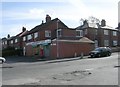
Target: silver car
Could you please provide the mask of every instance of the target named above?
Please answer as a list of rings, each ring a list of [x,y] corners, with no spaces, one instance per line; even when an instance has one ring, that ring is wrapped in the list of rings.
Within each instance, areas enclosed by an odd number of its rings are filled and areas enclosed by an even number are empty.
[[[5,58],[1,57],[0,58],[1,63],[3,63],[7,60]]]

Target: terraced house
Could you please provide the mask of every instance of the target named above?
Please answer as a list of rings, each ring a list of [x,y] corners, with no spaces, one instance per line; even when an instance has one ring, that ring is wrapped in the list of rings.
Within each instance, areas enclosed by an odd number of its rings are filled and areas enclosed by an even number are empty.
[[[98,23],[85,20],[83,24],[83,25],[80,26],[75,29],[77,29],[83,31],[83,36],[87,37],[95,42],[95,47],[107,46],[112,47],[120,46],[120,41],[119,43],[120,38],[119,37],[120,33],[119,29],[116,29],[111,27],[107,25],[106,26],[106,21],[104,20],[101,21],[101,24]]]
[[[41,24],[36,26],[32,29],[29,31],[28,31],[23,27],[22,32],[13,37],[8,36],[8,38],[3,38],[2,41],[3,45],[3,49],[9,46],[15,47],[17,49],[22,49],[22,52],[24,56],[32,56],[43,57],[54,58],[58,58],[71,57],[80,56],[81,54],[88,55],[89,51],[93,50],[95,47],[102,46],[106,46],[113,47],[120,46],[119,40],[120,34],[119,29],[115,29],[106,25],[106,21],[104,20],[101,21],[101,25],[100,23],[91,22],[86,20],[85,19],[82,25],[77,27],[78,28],[70,28],[66,25],[59,19],[58,18],[52,19],[51,18],[49,15],[46,15],[45,22],[41,21],[43,22]]]

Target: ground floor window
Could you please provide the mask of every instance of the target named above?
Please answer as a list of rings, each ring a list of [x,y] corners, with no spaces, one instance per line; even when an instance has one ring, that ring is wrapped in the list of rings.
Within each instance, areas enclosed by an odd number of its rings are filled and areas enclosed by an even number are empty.
[[[104,40],[104,46],[109,46],[109,40]]]
[[[118,44],[117,45],[117,40],[114,40],[113,42],[113,46],[117,46]]]
[[[98,46],[98,40],[95,40],[95,48],[99,47]]]

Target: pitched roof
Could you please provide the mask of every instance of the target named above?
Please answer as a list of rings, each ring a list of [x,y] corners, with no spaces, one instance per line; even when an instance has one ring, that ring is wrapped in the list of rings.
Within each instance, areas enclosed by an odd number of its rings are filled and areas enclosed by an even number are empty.
[[[57,23],[58,19],[60,24],[61,23],[67,28],[69,27],[67,26],[61,21],[57,18],[54,19],[48,22],[44,23],[41,24],[36,26],[33,28],[28,32],[26,33],[29,34],[36,32],[40,30],[42,30],[47,27],[51,24],[55,22]]]
[[[116,29],[110,26],[106,25],[107,26],[101,27],[101,28],[113,30],[119,30],[117,29]]]
[[[73,40],[63,39],[59,39],[58,41],[66,42],[73,42],[86,43],[93,43],[95,42],[91,40],[86,37],[82,37],[81,39],[77,40]],[[53,39],[52,41],[56,41],[58,40],[57,39]]]
[[[95,42],[91,40],[86,37],[82,37],[79,41],[80,42],[89,43],[93,43]]]

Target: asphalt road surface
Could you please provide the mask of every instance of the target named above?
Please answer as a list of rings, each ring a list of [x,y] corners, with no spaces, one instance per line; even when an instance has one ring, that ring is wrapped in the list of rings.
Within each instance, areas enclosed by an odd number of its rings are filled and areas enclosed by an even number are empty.
[[[15,62],[9,63],[11,62],[5,63],[4,63],[2,67],[1,66],[2,72],[2,84],[5,85],[118,85],[118,67],[119,69],[118,62],[119,58],[118,57],[118,53],[114,53],[109,57],[93,58],[83,57],[86,59],[78,59],[70,61],[48,61],[30,62]]]

